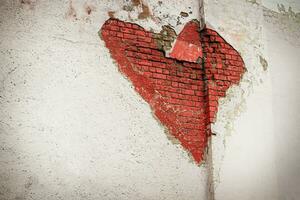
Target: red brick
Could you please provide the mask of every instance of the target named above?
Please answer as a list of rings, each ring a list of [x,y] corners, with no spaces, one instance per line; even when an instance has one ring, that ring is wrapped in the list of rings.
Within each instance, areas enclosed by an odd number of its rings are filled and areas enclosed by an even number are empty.
[[[160,74],[153,74],[153,77],[156,78],[162,79],[166,79],[166,75]]]
[[[162,68],[166,68],[166,64],[165,63],[157,62],[153,62],[153,66]]]
[[[136,30],[135,33],[136,35],[141,36],[146,36],[146,33],[145,32],[140,30]]]
[[[123,37],[127,39],[136,39],[137,36],[129,34],[124,33],[124,36]]]
[[[156,72],[158,73],[162,73],[162,69],[158,68],[156,68]]]
[[[168,74],[166,75],[170,74],[169,70],[165,70],[164,68],[163,73],[164,74]]]
[[[110,28],[109,29],[113,31],[119,31],[120,29],[120,27],[118,26],[110,26]]]
[[[120,21],[118,23],[119,28],[120,27],[124,27],[125,25],[125,23]]]
[[[182,92],[184,94],[190,95],[194,95],[194,91],[192,90],[183,89]]]
[[[138,36],[138,40],[141,41],[148,42],[148,43],[152,41],[152,38],[140,36]]]
[[[239,55],[216,31],[205,28],[200,32],[201,47],[203,52],[206,57],[203,63],[179,62],[175,59],[170,58],[166,58],[161,50],[153,40],[152,33],[145,30],[137,25],[113,19],[109,19],[101,29],[101,36],[107,46],[110,50],[113,59],[117,61],[120,71],[126,75],[132,82],[136,90],[150,105],[154,112],[154,114],[169,131],[169,132],[181,142],[183,147],[192,153],[195,161],[199,163],[202,159],[207,145],[207,137],[211,136],[210,123],[213,123],[218,109],[218,98],[225,96],[227,89],[233,84],[238,83],[242,75],[245,71],[243,60]],[[194,28],[199,29],[198,24],[192,24]]]
[[[152,65],[152,63],[150,61],[146,60],[139,60],[138,64],[139,63],[141,65],[153,66]]]
[[[139,50],[140,52],[150,54],[152,53],[151,49],[147,48],[140,47]]]
[[[126,28],[122,27],[121,30],[121,32],[128,33],[132,34],[133,32],[133,30],[131,29]]]
[[[125,26],[128,28],[132,28],[132,24],[128,23],[125,23]]]

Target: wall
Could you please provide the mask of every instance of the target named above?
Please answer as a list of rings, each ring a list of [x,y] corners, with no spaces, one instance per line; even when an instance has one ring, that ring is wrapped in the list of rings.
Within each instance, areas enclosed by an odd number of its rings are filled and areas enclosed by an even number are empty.
[[[287,200],[294,200],[299,199],[300,193],[300,174],[299,176],[300,162],[299,150],[300,146],[299,123],[300,119],[299,114],[299,109],[300,93],[298,87],[300,83],[298,75],[300,72],[299,66],[300,60],[299,56],[300,54],[300,17],[299,13],[300,9],[300,2],[292,1],[288,1],[276,2],[284,5],[285,10],[279,10],[274,2],[270,1],[266,1],[264,11],[264,24],[266,35],[266,42],[268,50],[268,63],[270,72],[272,77],[273,95],[272,104],[273,102],[274,128],[276,151],[276,164],[277,168],[280,199]]]
[[[297,89],[298,84],[299,44],[299,3],[295,1],[251,0],[204,0],[206,26],[215,30],[242,55],[247,70],[239,85],[232,86],[226,93],[226,97],[220,99],[216,121],[212,126],[213,135],[209,144],[207,161],[197,166],[186,150],[168,138],[166,130],[154,116],[148,104],[134,89],[134,85],[121,74],[104,43],[98,36],[98,32],[106,20],[111,17],[138,24],[148,31],[159,33],[164,25],[170,25],[178,35],[187,22],[193,19],[199,19],[203,28],[203,1],[148,0],[136,5],[137,1],[95,0],[52,1],[40,0],[27,0],[17,1],[1,0],[0,5],[0,65],[0,199],[8,200],[35,199],[186,199],[258,200],[267,199],[293,200],[299,197],[299,160],[298,109],[299,93]]]
[[[108,17],[108,11],[121,11],[124,3],[113,1],[59,1],[7,1],[0,2],[1,50],[1,59],[0,78],[1,82],[0,107],[1,118],[0,127],[0,200],[15,199],[132,199],[205,199],[207,174],[205,164],[200,167],[193,163],[187,153],[181,146],[173,144],[164,133],[164,129],[152,115],[148,104],[135,92],[131,83],[120,74],[107,49],[98,35],[98,31]],[[155,9],[165,15],[178,15],[178,4],[186,12],[192,12],[187,19],[196,18],[199,7],[183,1],[164,1],[160,8]],[[154,0],[151,5],[159,6]],[[140,22],[146,23],[149,19]]]

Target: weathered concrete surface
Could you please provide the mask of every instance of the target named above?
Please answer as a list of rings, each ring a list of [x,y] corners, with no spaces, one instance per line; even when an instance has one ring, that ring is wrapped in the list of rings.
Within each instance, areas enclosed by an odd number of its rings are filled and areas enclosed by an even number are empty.
[[[300,61],[299,55],[300,55],[300,1],[285,1],[279,10],[271,10],[272,5],[265,3],[264,14],[264,24],[266,36],[266,42],[268,50],[268,57],[267,57],[269,69],[272,77],[273,95],[272,104],[273,102],[274,125],[274,129],[276,149],[276,165],[277,169],[280,199],[289,200],[299,199],[300,195],[300,176],[299,172],[300,166],[300,136],[299,132],[300,128],[300,117],[299,113],[300,107],[300,93],[299,89],[300,81],[299,77],[300,71],[299,65]]]
[[[0,200],[47,199],[94,199],[173,199],[206,199],[206,166],[199,167],[192,163],[186,152],[180,146],[173,145],[164,132],[164,130],[152,116],[150,108],[133,89],[131,84],[118,72],[104,44],[98,36],[99,28],[108,17],[107,12],[111,10],[117,11],[123,5],[112,1],[55,1],[38,0],[28,4],[17,1],[3,0],[0,4],[0,42],[1,46],[0,55],[0,116]],[[188,8],[191,3],[181,2],[182,7]],[[171,15],[177,15],[177,10],[170,9]],[[172,9],[177,4],[164,5]]]
[[[292,10],[294,12],[300,12],[300,1],[296,0],[261,0],[263,4],[263,6],[270,10],[277,12],[284,6],[287,12],[289,9],[290,6]]]
[[[54,199],[205,199],[215,191],[215,198],[225,200],[298,199],[299,195],[299,119],[299,97],[297,77],[299,73],[299,1],[293,0],[259,0],[206,0],[206,22],[214,28],[241,53],[248,70],[239,86],[231,88],[227,93],[227,97],[220,101],[220,111],[213,129],[217,135],[213,137],[211,157],[207,163],[199,168],[193,164],[185,151],[179,146],[174,146],[163,132],[164,130],[152,116],[150,108],[134,91],[131,84],[119,74],[108,52],[97,33],[104,21],[111,15],[124,20],[140,24],[148,30],[160,31],[162,25],[170,24],[178,34],[186,22],[199,17],[202,12],[197,1],[149,0],[144,2],[150,14],[146,16],[142,5],[131,7],[133,1],[95,0],[83,1],[79,0],[67,1],[25,0],[19,1],[1,0],[0,5],[0,134],[0,199]],[[213,185],[209,193],[206,184]],[[271,82],[275,86],[272,93]],[[274,130],[272,107],[275,123]]]

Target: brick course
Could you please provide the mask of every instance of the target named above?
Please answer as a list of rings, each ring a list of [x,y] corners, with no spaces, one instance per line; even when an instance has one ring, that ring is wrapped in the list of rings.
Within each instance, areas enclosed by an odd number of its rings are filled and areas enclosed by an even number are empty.
[[[195,161],[199,163],[204,159],[208,138],[211,134],[210,124],[214,122],[218,107],[218,99],[225,96],[227,89],[234,84],[238,84],[245,69],[243,61],[238,52],[227,43],[217,32],[206,28],[199,33],[198,26],[191,25],[194,21],[187,24],[188,28],[189,34],[182,33],[180,39],[188,42],[192,44],[201,45],[201,54],[196,54],[202,56],[200,63],[193,62],[188,57],[186,62],[183,56],[180,60],[174,58],[169,58],[165,56],[164,50],[169,47],[172,36],[164,35],[162,32],[158,34],[145,31],[142,27],[115,19],[108,19],[99,32],[107,47],[110,51],[112,58],[117,61],[120,72],[124,74],[133,84],[136,90],[150,105],[156,118],[164,125],[171,135],[178,139],[183,147],[191,153]],[[198,34],[194,43],[191,37],[193,32]],[[187,35],[187,40],[183,37]]]

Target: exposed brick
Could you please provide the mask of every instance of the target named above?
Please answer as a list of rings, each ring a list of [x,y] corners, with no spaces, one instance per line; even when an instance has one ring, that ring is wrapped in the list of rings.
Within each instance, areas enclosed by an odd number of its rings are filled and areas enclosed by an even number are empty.
[[[129,39],[135,39],[138,37],[136,35],[128,34],[124,33],[124,38]]]
[[[156,78],[162,79],[166,79],[166,75],[160,74],[155,73],[154,75],[153,73],[153,77]]]
[[[150,61],[146,60],[140,60],[139,59],[138,64],[143,65],[152,66],[152,63]]]
[[[131,29],[122,27],[120,30],[121,30],[121,32],[127,33],[131,33],[135,32]]]
[[[120,70],[133,84],[136,90],[150,105],[154,114],[173,136],[177,138],[181,143],[193,156],[197,163],[202,161],[207,144],[208,138],[211,134],[210,124],[214,122],[216,114],[218,110],[218,102],[219,98],[224,97],[228,88],[232,85],[238,83],[245,70],[243,61],[238,52],[231,47],[216,31],[206,28],[201,31],[199,37],[197,23],[189,23],[180,35],[181,44],[193,53],[193,51],[198,51],[192,57],[181,56],[180,48],[177,49],[172,58],[166,58],[157,43],[158,40],[167,39],[160,33],[154,34],[145,30],[138,25],[125,22],[115,19],[110,19],[105,22],[101,29],[101,36],[111,53],[113,59],[117,61]],[[195,58],[203,55],[205,58],[202,63],[196,63]],[[187,48],[191,44],[194,48]],[[191,37],[191,35],[197,35],[197,37]]]
[[[120,29],[120,27],[118,26],[111,26],[110,25],[109,30],[115,31],[119,31]]]
[[[149,37],[139,36],[138,37],[138,41],[151,42],[152,40],[153,39]]]
[[[138,30],[137,29],[134,33],[139,36],[146,36],[146,32]]]

